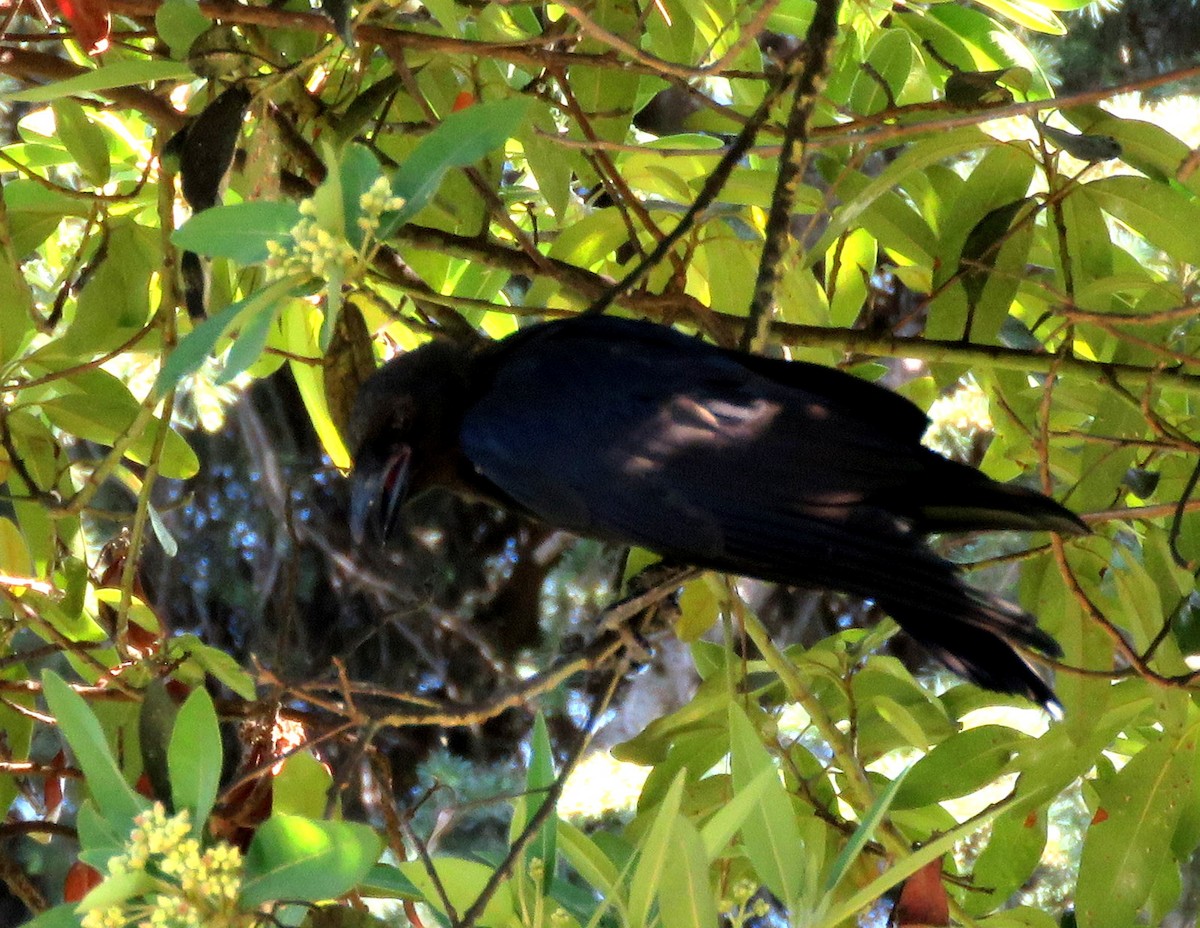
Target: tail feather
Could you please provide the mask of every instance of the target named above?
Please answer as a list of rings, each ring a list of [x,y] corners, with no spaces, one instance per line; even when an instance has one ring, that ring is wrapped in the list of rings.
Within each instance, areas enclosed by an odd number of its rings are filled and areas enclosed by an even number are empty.
[[[962,607],[952,615],[934,613],[909,601],[899,602],[880,601],[880,605],[915,639],[946,667],[981,687],[1000,692],[1025,696],[1054,714],[1059,705],[1053,690],[1024,657],[1014,648],[1014,644],[1034,649],[1050,657],[1061,657],[1061,648],[1052,637],[1037,627],[1032,616],[1006,601],[970,588],[962,584]]]

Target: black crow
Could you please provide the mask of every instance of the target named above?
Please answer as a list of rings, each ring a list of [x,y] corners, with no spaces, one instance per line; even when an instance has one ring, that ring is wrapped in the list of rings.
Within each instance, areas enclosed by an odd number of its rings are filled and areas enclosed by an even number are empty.
[[[1058,644],[1017,606],[965,584],[956,567],[929,549],[923,537],[932,532],[1014,529],[1080,534],[1089,530],[1072,512],[1038,492],[996,482],[971,467],[946,459],[920,444],[929,420],[918,407],[895,393],[834,369],[721,349],[661,325],[606,316],[584,316],[527,327],[503,340],[472,348],[437,340],[386,363],[361,389],[349,427],[355,456],[350,521],[355,540],[392,530],[404,499],[436,486],[495,503],[571,532],[652,550],[672,561],[794,585],[824,587],[872,599],[947,667],[983,687],[1054,705],[1053,691],[1012,646],[1016,644],[1059,656]]]

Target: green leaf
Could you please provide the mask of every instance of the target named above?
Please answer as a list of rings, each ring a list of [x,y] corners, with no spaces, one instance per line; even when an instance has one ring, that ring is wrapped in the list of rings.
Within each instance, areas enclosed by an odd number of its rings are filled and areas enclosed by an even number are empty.
[[[553,136],[558,132],[553,109],[540,101],[535,101],[531,108],[530,117],[517,133],[530,170],[538,184],[538,188],[552,212],[560,219],[565,217],[572,200],[571,180],[572,165],[580,160],[576,153],[567,151],[555,142]]]
[[[696,640],[713,626],[719,617],[720,609],[724,594],[720,579],[713,574],[707,572],[684,585],[678,600],[680,616],[675,626],[675,632],[681,641],[691,642]]]
[[[1194,788],[1196,748],[1200,725],[1193,725],[1180,732],[1164,731],[1130,760],[1113,778],[1101,797],[1102,821],[1098,815],[1085,836],[1074,905],[1080,928],[1133,924],[1163,868],[1178,866],[1171,854],[1171,838],[1185,803],[1192,797]]]
[[[53,907],[45,911],[23,924],[22,928],[79,928],[81,921],[81,917],[77,912],[77,903],[65,903]]]
[[[818,244],[808,251],[809,260],[814,261],[822,257],[836,238],[857,223],[858,218],[879,198],[890,191],[910,176],[944,160],[999,144],[974,126],[939,133],[912,146],[871,181],[866,184],[837,211]]]
[[[68,358],[71,365],[77,364],[81,355],[89,357],[119,347],[148,322],[151,312],[151,294],[157,292],[158,283],[151,283],[162,270],[162,255],[159,231],[124,218],[107,222],[106,246],[97,258],[98,264],[89,275],[79,295],[73,319],[65,336],[46,347]]]
[[[350,465],[350,453],[346,448],[338,427],[331,414],[323,367],[298,360],[291,360],[289,367],[310,419],[324,449],[335,466],[348,469]],[[299,358],[314,357],[318,350],[311,323],[315,310],[300,300],[291,299],[284,308],[280,320],[283,348]]]
[[[710,679],[702,684],[688,703],[669,715],[653,720],[639,735],[611,749],[613,757],[620,761],[655,767],[665,760],[672,749],[679,747],[680,735],[697,732],[710,741],[717,740],[716,735],[725,729],[725,719],[730,698],[726,679]],[[724,753],[724,745],[718,743],[715,748],[719,756]],[[668,786],[674,775],[663,786]]]
[[[238,901],[244,909],[253,908],[273,900],[317,901],[335,898],[351,890],[370,872],[383,848],[382,841],[372,829],[356,823],[319,821],[290,815],[272,815],[256,832],[245,859],[245,882]]]
[[[32,572],[32,564],[27,544],[16,524],[6,517],[0,516],[0,572],[15,576],[29,577]]]
[[[745,849],[760,879],[789,909],[799,903],[804,887],[804,846],[797,820],[797,810],[778,776],[765,787],[765,793],[742,828]],[[731,764],[735,793],[747,787],[765,770],[775,771],[774,761],[741,707],[731,702],[729,710]]]
[[[0,733],[11,758],[29,758],[34,726],[32,715],[36,707],[34,694],[30,693],[21,694],[11,689],[4,704],[0,704]],[[21,785],[15,776],[0,777],[0,809],[8,810],[21,791]],[[0,670],[0,681],[27,681],[32,675],[26,663],[14,660]]]
[[[521,799],[511,822],[509,841],[513,842],[548,800],[547,792],[554,782],[555,777],[553,751],[544,717],[539,711],[535,718],[531,739],[531,756],[526,778],[526,795]],[[535,859],[541,860],[543,870],[543,892],[549,892],[556,868],[556,828],[557,816],[551,813],[527,848],[526,859],[531,862]]]
[[[364,231],[358,224],[357,219],[363,215],[361,203],[362,195],[367,192],[382,173],[380,164],[374,153],[364,146],[352,143],[342,152],[338,165],[340,182],[338,186],[342,202],[342,213],[344,217],[344,235],[354,248],[360,247],[364,237]]]
[[[95,908],[102,908],[122,903],[134,896],[140,896],[152,891],[156,885],[156,879],[144,870],[135,870],[107,876],[101,883],[86,894],[79,904],[79,909],[83,911]]]
[[[143,771],[149,778],[153,797],[166,799],[172,795],[168,765],[168,749],[172,731],[178,711],[164,681],[160,678],[153,678],[145,688],[138,715],[139,742],[142,755]]]
[[[964,337],[971,342],[996,343],[1004,320],[1008,315],[1021,283],[1026,275],[1033,235],[1033,222],[1026,221],[1033,207],[1031,200],[1020,200],[993,210],[973,229],[964,246],[962,257],[963,273],[962,284],[967,296],[969,329]]]
[[[420,898],[421,890],[396,867],[388,864],[376,864],[359,884],[363,894],[370,897],[391,898]]]
[[[164,0],[155,13],[155,27],[158,35],[170,48],[172,57],[177,60],[184,60],[194,41],[213,25],[212,21],[202,13],[196,0]]]
[[[1059,18],[1045,8],[1046,4],[1029,0],[976,0],[981,5],[987,7],[1024,27],[1034,31],[1052,35],[1066,35],[1067,29]]]
[[[637,75],[612,68],[593,67],[582,61],[569,67],[568,77],[578,107],[587,115],[588,131],[598,138],[616,142],[624,139],[629,131],[631,118],[637,103],[639,88],[642,82]],[[589,7],[589,15],[600,27],[617,36],[638,36],[641,31],[635,8],[619,0],[598,0]],[[605,55],[611,50],[604,41],[586,36],[574,47],[581,57],[587,54]],[[718,15],[698,4],[699,9],[691,10],[685,4],[683,16],[708,21]],[[581,178],[586,186],[592,185],[597,178],[591,165]],[[571,128],[574,138],[584,137],[581,128],[573,124]],[[720,55],[715,43],[710,51]]]
[[[1049,791],[1041,790],[1024,797],[1012,797],[991,807],[959,826],[948,829],[907,857],[899,861],[878,877],[814,921],[813,928],[833,928],[877,902],[880,897],[926,865],[946,854],[960,841],[983,828],[998,816],[1010,812],[1014,814],[1037,805],[1049,798]]]
[[[730,800],[724,804],[704,823],[701,832],[706,854],[711,858],[717,858],[761,802],[773,781],[778,782],[778,773],[773,766],[761,770],[746,787],[735,790]]]
[[[405,205],[398,211],[386,217],[378,234],[381,239],[386,239],[396,228],[416,215],[434,196],[444,175],[449,170],[472,165],[503,143],[515,133],[529,109],[530,101],[518,97],[478,104],[447,116],[434,131],[425,136],[392,178],[393,193],[406,199]]]
[[[885,696],[879,696],[873,705],[880,718],[888,724],[901,738],[901,743],[911,746],[924,747],[930,743],[930,738],[917,720],[907,707]]]
[[[663,928],[714,928],[718,925],[719,914],[708,876],[709,863],[701,837],[692,823],[682,816],[677,816],[672,831],[672,853],[666,858],[658,889],[660,915]]]
[[[964,906],[972,915],[983,915],[1003,906],[1012,894],[1026,884],[1039,862],[1046,844],[1048,813],[1044,808],[1032,812],[1000,816],[994,823],[988,843],[976,860],[972,873],[973,887],[983,891],[967,894],[964,898]]]
[[[245,266],[263,262],[268,256],[267,241],[283,242],[289,238],[292,230],[301,219],[297,204],[289,201],[253,201],[214,207],[194,215],[172,234],[171,241],[177,247],[211,257],[223,257]]]
[[[865,846],[870,842],[879,824],[883,821],[909,771],[902,771],[876,798],[834,863],[827,878],[825,888],[827,893],[832,893],[839,885]]]
[[[641,843],[640,854],[630,886],[628,906],[630,928],[643,928],[650,925],[650,906],[656,887],[660,884],[667,857],[672,853],[671,841],[682,798],[685,774],[681,771],[675,777],[663,800],[655,812],[650,827]]]
[[[1054,915],[1049,912],[1027,906],[1021,906],[996,913],[979,922],[980,928],[1065,928],[1069,921],[1064,918],[1062,922]]]
[[[274,281],[266,287],[235,303],[207,319],[181,340],[162,367],[155,388],[157,395],[162,396],[186,377],[196,372],[212,354],[220,338],[244,319],[256,313],[271,313],[299,282],[291,277]],[[212,209],[200,215],[206,216],[218,210]]]
[[[19,273],[15,255],[4,243],[0,243],[0,365],[5,364],[25,350],[32,338],[34,331],[31,314],[34,310],[32,293],[28,281]]]
[[[276,318],[280,308],[277,303],[260,307],[242,321],[241,329],[235,338],[220,373],[214,382],[218,385],[228,383],[255,363],[265,348],[272,324]]]
[[[561,850],[567,861],[586,882],[608,898],[612,898],[619,876],[617,868],[590,836],[568,822],[560,820],[557,824],[557,833]]]
[[[157,507],[152,504],[148,504],[147,510],[152,530],[156,539],[163,550],[164,555],[168,558],[174,558],[178,552],[178,544],[162,519]]]
[[[827,290],[831,293],[830,322],[836,327],[849,328],[857,321],[863,309],[868,293],[868,283],[877,266],[878,252],[876,239],[865,229],[859,228],[849,232],[832,246],[825,262]]]
[[[281,813],[314,817],[323,816],[333,778],[330,772],[308,749],[289,756],[283,763],[273,782],[272,811]]]
[[[194,79],[194,74],[185,64],[151,59],[121,61],[98,68],[61,81],[13,93],[0,93],[0,99],[15,102],[42,103],[86,93],[94,93],[118,87],[145,84],[152,81],[185,80]]]
[[[211,698],[203,687],[196,687],[178,712],[169,745],[168,760],[173,800],[177,811],[186,808],[192,813],[193,833],[198,835],[202,830],[217,797],[223,758],[223,751],[217,716]]]
[[[436,857],[432,862],[437,881],[460,918],[481,894],[493,872],[493,868],[476,861],[450,857]],[[502,883],[490,900],[478,922],[485,926],[507,925],[517,918],[512,883]],[[447,915],[443,898],[424,864],[418,860],[400,865],[400,872],[419,889],[423,901],[442,915]]]
[[[163,366],[156,383],[156,393],[160,396],[164,395],[184,378],[196,372],[209,358],[221,336],[251,309],[251,305],[260,295],[260,291],[245,300],[233,304],[207,319],[185,336],[180,341]],[[216,210],[210,210],[205,213],[210,214]]]
[[[193,663],[244,699],[253,700],[256,696],[254,679],[225,651],[206,645],[194,635],[181,635],[171,639],[173,648],[177,648],[187,655],[188,663]]]
[[[935,747],[911,768],[894,803],[896,809],[913,809],[946,799],[968,795],[995,779],[1008,765],[1021,743],[1029,738],[1013,729],[998,725],[985,725],[958,733]]]
[[[104,371],[98,369],[74,375],[67,379],[75,385],[85,384],[91,391],[64,394],[42,404],[42,412],[55,426],[75,436],[104,445],[113,445],[130,431],[140,411],[140,406],[121,381]],[[200,469],[198,459],[184,438],[157,418],[152,417],[147,426],[127,447],[125,455],[136,463],[147,464],[151,460],[159,428],[167,429],[161,458],[159,462],[161,475],[176,479],[188,479]]]
[[[1190,264],[1200,264],[1200,241],[1193,233],[1200,225],[1200,207],[1195,200],[1172,187],[1147,178],[1126,175],[1105,178],[1086,184],[1086,191],[1105,212],[1119,220],[1172,257]]]
[[[871,115],[896,103],[913,68],[913,46],[907,35],[902,30],[893,30],[880,31],[867,54],[867,60],[872,68],[860,70],[851,91],[850,103],[855,113]]]
[[[93,185],[102,186],[108,182],[110,175],[110,158],[105,136],[101,129],[89,119],[81,105],[71,98],[63,98],[55,101],[52,106],[59,140],[75,160],[84,176]]]
[[[119,830],[127,829],[135,816],[148,805],[127,783],[109,747],[108,742],[97,718],[85,701],[53,671],[43,670],[42,675],[43,690],[48,705],[83,772],[90,794],[106,820]]]

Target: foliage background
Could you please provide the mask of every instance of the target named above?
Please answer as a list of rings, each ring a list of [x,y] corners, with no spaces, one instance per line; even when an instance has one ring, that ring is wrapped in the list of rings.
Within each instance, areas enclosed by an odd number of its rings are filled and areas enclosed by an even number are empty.
[[[1195,265],[1200,264],[1195,144],[1110,102],[1128,91],[1163,92],[1197,76],[1186,57],[1195,5],[1132,3],[1089,21],[1072,0],[939,3],[677,0],[548,4],[427,2],[359,7],[115,0],[65,5],[55,22],[10,5],[0,57],[7,134],[0,158],[0,567],[3,880],[31,910],[75,895],[61,865],[80,851],[73,813],[88,794],[104,808],[75,739],[66,755],[42,696],[41,669],[55,667],[90,701],[125,779],[135,784],[169,734],[143,722],[149,681],[212,689],[224,727],[224,788],[204,834],[249,845],[267,813],[283,809],[277,757],[320,757],[330,771],[287,774],[332,801],[306,814],[368,821],[388,836],[394,870],[415,883],[359,886],[359,897],[400,896],[411,918],[464,920],[489,874],[505,877],[481,923],[713,924],[717,917],[828,922],[863,912],[924,853],[957,847],[936,890],[960,920],[1047,925],[1068,905],[1086,926],[1193,918],[1200,811],[1192,657],[1197,651]],[[1082,513],[1097,534],[1081,541],[993,538],[943,543],[1031,607],[1067,651],[1055,679],[1066,717],[1055,724],[953,680],[914,679],[920,657],[844,598],[701,578],[685,587],[676,639],[662,639],[650,670],[611,691],[629,666],[594,628],[624,578],[620,556],[454,499],[425,499],[398,549],[356,551],[345,528],[339,423],[371,356],[414,345],[434,331],[504,335],[526,318],[577,312],[607,293],[695,203],[739,132],[750,145],[678,246],[614,307],[735,344],[747,325],[764,241],[782,247],[768,349],[882,378],[928,409],[940,395],[940,445],[1001,479],[1028,479]],[[627,711],[623,757],[650,769],[635,815],[593,832],[538,830],[539,867],[518,846],[507,797],[524,782],[542,789],[578,758],[588,716],[648,698],[652,708]],[[751,137],[746,124],[781,72],[827,54],[829,67],[802,134],[799,181],[783,225],[769,223],[791,97],[783,94]],[[267,240],[285,241],[307,196],[320,226],[366,256],[318,282],[311,269],[268,270]],[[383,173],[411,202],[372,239],[360,230],[358,192]],[[187,247],[211,270],[207,323],[185,312]],[[1085,831],[1063,867],[1046,838],[1072,817]],[[836,9],[832,42],[804,41],[816,12]],[[526,741],[536,706],[546,713],[549,737],[539,750]],[[531,673],[562,667],[545,693]]]

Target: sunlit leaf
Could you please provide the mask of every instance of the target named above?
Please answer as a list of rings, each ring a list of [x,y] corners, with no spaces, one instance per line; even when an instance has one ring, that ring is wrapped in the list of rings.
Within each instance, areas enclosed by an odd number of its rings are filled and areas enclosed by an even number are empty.
[[[382,849],[382,841],[371,828],[355,823],[321,821],[295,816],[276,814],[258,828],[246,854],[244,883],[239,899],[243,907],[253,907],[273,899],[312,901],[335,898],[351,890],[374,866]]]

